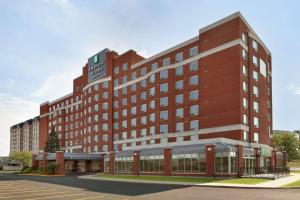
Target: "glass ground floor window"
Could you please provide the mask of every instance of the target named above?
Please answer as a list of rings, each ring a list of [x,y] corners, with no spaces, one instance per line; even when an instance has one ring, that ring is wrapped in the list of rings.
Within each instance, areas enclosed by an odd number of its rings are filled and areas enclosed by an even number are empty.
[[[228,174],[237,173],[237,163],[236,152],[217,152],[215,155],[215,173],[220,174]]]
[[[243,173],[246,174],[253,174],[255,173],[256,163],[256,158],[254,157],[243,157],[243,169],[244,167]]]
[[[164,156],[162,155],[150,155],[146,156],[142,156],[140,157],[139,166],[139,172],[144,173],[163,173],[164,169]]]
[[[109,157],[105,157],[104,160],[104,170],[105,172],[109,172],[110,170],[110,168],[109,165],[110,167],[109,162],[110,161]]]
[[[131,156],[119,156],[115,158],[115,163],[114,163],[115,165],[114,166],[115,172],[124,173],[134,172],[133,171],[133,157]]]
[[[172,173],[184,173],[188,174],[195,173],[205,173],[206,171],[206,158],[205,153],[186,153],[184,154],[173,154],[172,157]]]

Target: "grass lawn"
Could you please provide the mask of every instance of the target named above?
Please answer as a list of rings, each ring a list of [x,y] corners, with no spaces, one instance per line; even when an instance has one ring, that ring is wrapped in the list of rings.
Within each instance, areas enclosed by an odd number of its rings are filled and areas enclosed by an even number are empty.
[[[298,171],[291,171],[291,173],[298,174],[300,174],[300,173],[299,169]]]
[[[291,183],[290,184],[283,186],[286,187],[299,187],[300,189],[300,181],[295,181],[297,182]]]
[[[220,183],[237,184],[242,184],[253,185],[265,182],[270,181],[270,179],[252,178],[237,178],[235,179],[230,179],[218,181],[215,181],[215,183]]]
[[[295,160],[291,162],[288,162],[288,167],[296,168],[300,168],[300,160]]]
[[[241,184],[247,184],[251,185],[260,183],[268,181],[270,181],[266,179],[248,178],[227,179],[225,180],[202,177],[183,177],[163,176],[144,176],[124,175],[117,175],[105,174],[101,173],[96,175],[97,177],[106,178],[117,179],[132,180],[136,180],[157,181],[176,182],[180,182],[201,183],[220,183]]]

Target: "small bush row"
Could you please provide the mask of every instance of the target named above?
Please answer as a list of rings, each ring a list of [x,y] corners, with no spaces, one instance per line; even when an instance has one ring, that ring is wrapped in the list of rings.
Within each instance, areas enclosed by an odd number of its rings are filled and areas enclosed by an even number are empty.
[[[25,166],[20,170],[21,174],[45,174],[45,173],[50,175],[54,175],[57,169],[58,165],[54,162],[50,162],[50,164],[49,162],[45,168],[45,171],[43,171],[43,169],[39,167],[33,167]]]

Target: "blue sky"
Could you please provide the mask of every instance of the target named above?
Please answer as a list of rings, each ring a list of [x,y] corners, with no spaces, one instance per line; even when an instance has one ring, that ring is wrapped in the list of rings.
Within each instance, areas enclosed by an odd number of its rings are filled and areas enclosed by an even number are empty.
[[[81,73],[82,67],[87,61],[88,57],[105,48],[111,49],[121,53],[131,48],[147,58],[152,55],[197,35],[197,30],[239,10],[273,53],[273,101],[274,129],[280,129],[291,130],[300,129],[299,117],[300,103],[300,62],[299,55],[300,43],[298,39],[300,34],[300,1],[266,1],[252,0],[244,1],[228,0],[224,1],[180,0],[131,0],[125,1],[104,0],[100,1],[76,0],[12,0],[8,1],[0,0],[0,143],[0,155],[7,155],[9,151],[9,126],[39,114],[39,104],[47,100],[53,100],[72,91],[72,80]]]

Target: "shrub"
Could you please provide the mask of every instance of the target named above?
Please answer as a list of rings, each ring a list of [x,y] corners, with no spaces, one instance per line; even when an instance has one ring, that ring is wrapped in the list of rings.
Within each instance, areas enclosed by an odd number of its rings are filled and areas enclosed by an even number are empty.
[[[49,174],[55,174],[56,170],[58,166],[55,162],[49,162],[51,163],[47,164],[46,168],[46,172]]]
[[[0,166],[0,171],[4,170],[3,169],[3,166]]]
[[[21,169],[21,173],[26,174],[26,173],[30,173],[31,172],[31,168],[29,166],[25,166]]]

